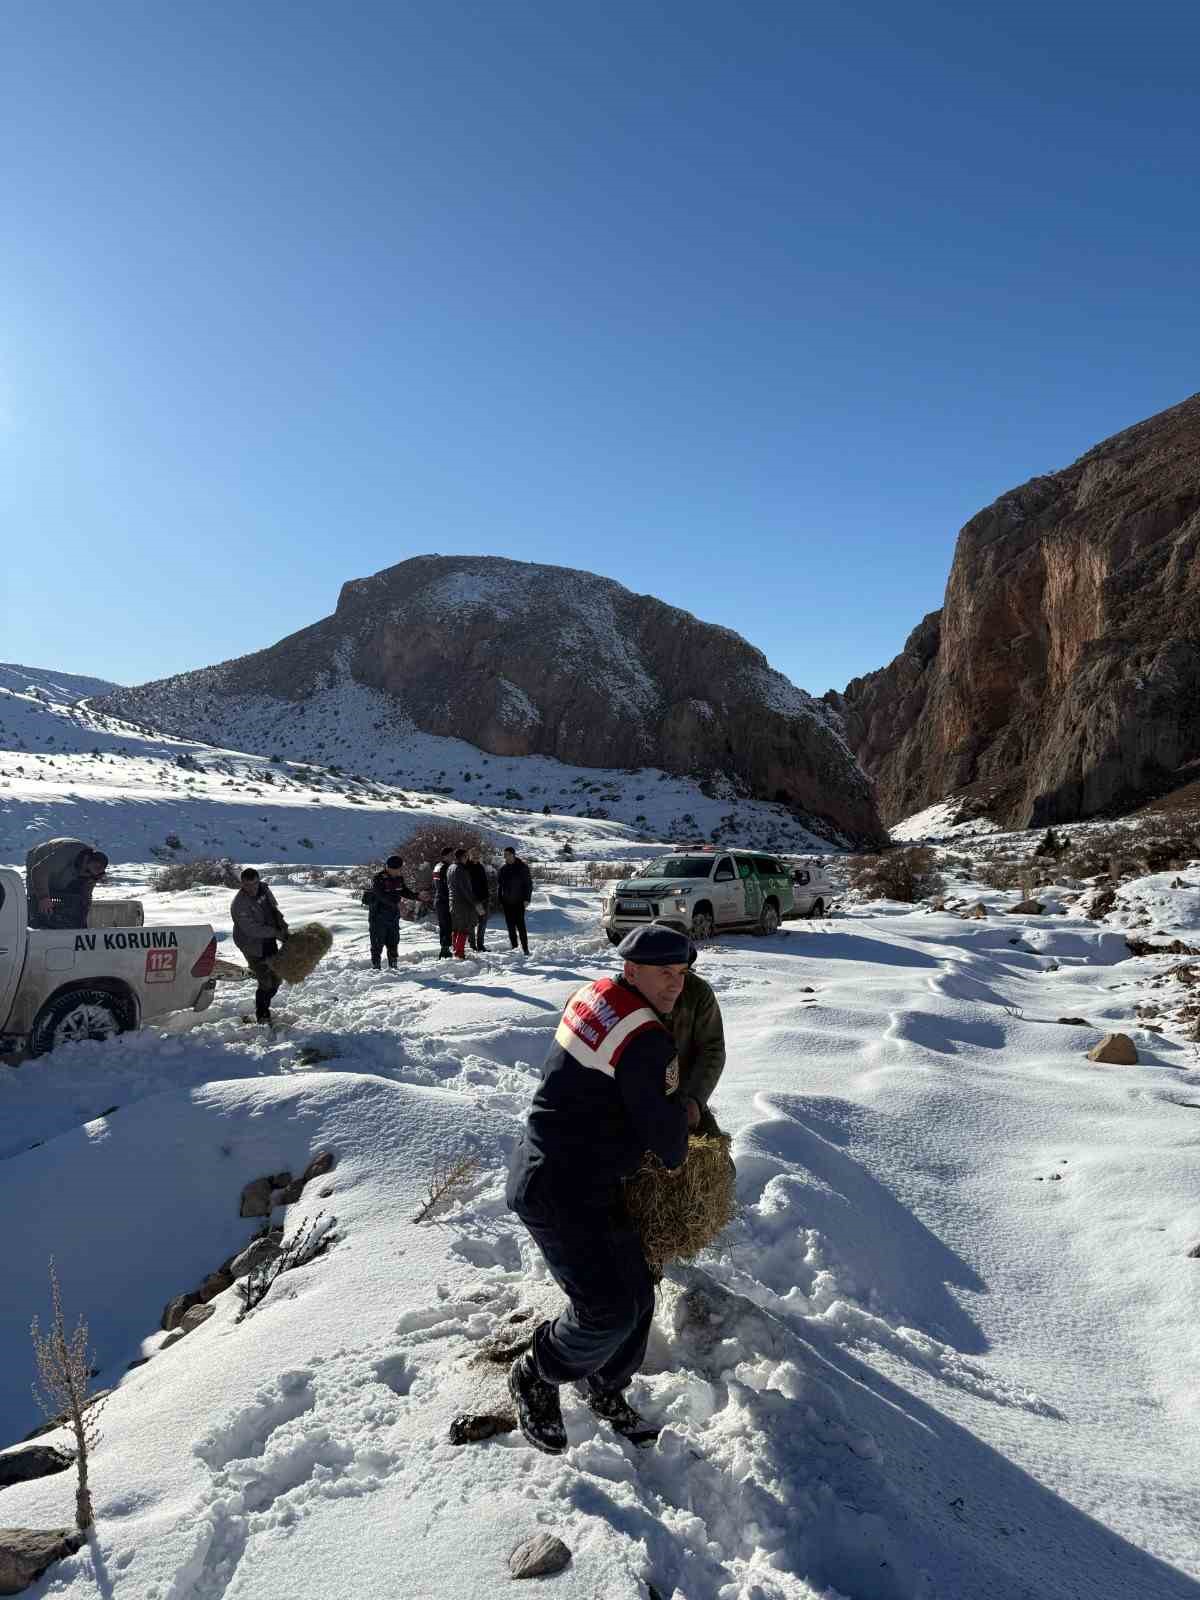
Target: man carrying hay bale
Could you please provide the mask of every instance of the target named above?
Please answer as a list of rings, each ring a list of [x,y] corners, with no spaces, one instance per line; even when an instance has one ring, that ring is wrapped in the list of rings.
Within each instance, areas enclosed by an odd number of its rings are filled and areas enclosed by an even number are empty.
[[[551,1274],[570,1299],[565,1312],[536,1328],[531,1350],[513,1363],[508,1380],[522,1433],[539,1451],[561,1454],[567,1445],[558,1390],[566,1382],[580,1383],[592,1411],[635,1443],[650,1443],[658,1434],[629,1404],[622,1393],[643,1360],[654,1309],[654,1286],[640,1234],[625,1210],[623,1188],[649,1150],[666,1170],[679,1169],[688,1151],[688,1114],[679,1097],[675,1042],[666,1023],[686,979],[691,946],[687,935],[660,923],[636,929],[617,948],[625,963],[621,979],[603,978],[578,990],[567,1003],[522,1135],[511,1160],[506,1198],[539,1247]]]
[[[241,874],[241,886],[230,905],[234,943],[243,955],[258,984],[255,999],[256,1022],[272,1025],[270,1002],[281,985],[282,979],[269,963],[269,959],[279,954],[280,942],[289,939],[289,929],[272,892],[254,868],[245,868]]]

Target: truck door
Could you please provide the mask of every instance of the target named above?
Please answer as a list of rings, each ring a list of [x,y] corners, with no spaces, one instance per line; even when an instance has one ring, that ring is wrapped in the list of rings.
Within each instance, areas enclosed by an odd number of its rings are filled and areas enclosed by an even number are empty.
[[[798,868],[793,871],[792,882],[792,897],[793,907],[795,911],[802,914],[806,913],[812,904],[813,894],[811,887],[811,872],[806,868]]]
[[[733,862],[729,856],[722,856],[716,862],[711,882],[716,926],[728,926],[741,920],[742,895]]]
[[[0,1030],[4,1027],[11,1010],[24,960],[26,941],[26,913],[24,892],[18,875],[11,871],[0,871]]]
[[[742,891],[742,908],[740,914],[740,920],[757,923],[761,910],[762,899],[761,886],[755,871],[753,861],[746,857],[737,857],[736,862],[740,887]]]

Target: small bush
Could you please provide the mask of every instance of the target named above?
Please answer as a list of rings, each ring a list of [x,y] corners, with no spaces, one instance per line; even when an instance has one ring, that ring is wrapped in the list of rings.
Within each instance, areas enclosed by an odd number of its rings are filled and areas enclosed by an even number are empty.
[[[943,879],[936,869],[934,852],[926,846],[911,846],[874,855],[851,858],[849,876],[850,887],[869,899],[892,899],[906,903],[912,903],[940,891]]]
[[[278,1277],[283,1273],[303,1266],[323,1255],[339,1239],[334,1229],[336,1218],[326,1216],[325,1212],[318,1212],[315,1216],[302,1224],[292,1239],[283,1244],[278,1254],[263,1261],[234,1285],[243,1304],[234,1321],[240,1322],[264,1300]]]
[[[453,1200],[465,1198],[479,1172],[479,1159],[471,1153],[454,1158],[437,1158],[427,1183],[427,1198],[412,1219],[415,1224],[429,1220]]]
[[[406,866],[437,862],[443,849],[478,848],[483,862],[492,861],[499,853],[495,841],[479,829],[448,821],[432,820],[417,825],[409,835],[395,846],[396,852],[403,856]]]
[[[227,858],[199,858],[189,862],[176,862],[162,868],[153,874],[150,881],[151,889],[158,892],[175,892],[200,886],[212,886],[236,889],[240,887],[240,877],[236,865]]]
[[[1023,889],[1027,881],[1033,876],[1027,863],[1020,861],[992,861],[981,865],[976,874],[979,880],[991,888],[1000,889]]]

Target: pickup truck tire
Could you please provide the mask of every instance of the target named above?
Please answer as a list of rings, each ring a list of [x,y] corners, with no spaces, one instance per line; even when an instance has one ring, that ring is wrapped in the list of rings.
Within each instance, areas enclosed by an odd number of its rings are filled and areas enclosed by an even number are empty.
[[[698,944],[708,940],[713,936],[715,929],[715,919],[710,906],[702,905],[695,909],[692,917],[690,929],[690,936],[693,942]]]
[[[120,997],[104,990],[83,988],[69,991],[52,998],[37,1015],[29,1035],[28,1054],[32,1057],[42,1056],[60,1045],[84,1039],[103,1040],[134,1028],[136,1020],[131,1005]]]
[[[814,918],[823,916],[825,911],[825,906],[822,898],[818,897],[814,902],[808,913],[809,918]]]
[[[773,935],[778,931],[780,924],[780,917],[778,905],[772,898],[763,903],[756,932],[763,936]]]
[[[611,945],[618,945],[624,936],[622,932],[615,932],[610,929],[604,930]]]

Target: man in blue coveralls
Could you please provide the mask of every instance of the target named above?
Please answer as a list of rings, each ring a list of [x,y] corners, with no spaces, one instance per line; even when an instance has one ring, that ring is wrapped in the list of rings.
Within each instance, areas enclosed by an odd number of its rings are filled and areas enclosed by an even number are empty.
[[[653,1314],[654,1290],[639,1234],[624,1209],[621,1183],[635,1173],[648,1149],[669,1169],[679,1169],[687,1154],[688,1112],[677,1092],[679,1077],[674,1036],[666,1021],[683,987],[692,948],[688,935],[663,924],[649,924],[630,933],[617,948],[625,963],[621,978],[603,978],[578,990],[567,1003],[522,1135],[510,1162],[507,1199],[539,1247],[551,1273],[570,1299],[565,1311],[535,1330],[531,1349],[513,1363],[508,1380],[521,1428],[529,1443],[549,1454],[563,1453],[567,1444],[559,1397],[561,1384],[579,1383],[592,1410],[618,1432],[637,1443],[650,1443],[658,1434],[627,1402],[623,1391],[643,1360]]]

